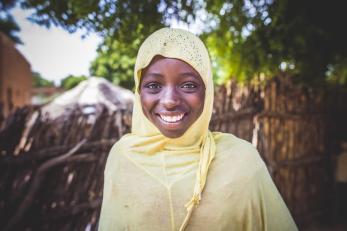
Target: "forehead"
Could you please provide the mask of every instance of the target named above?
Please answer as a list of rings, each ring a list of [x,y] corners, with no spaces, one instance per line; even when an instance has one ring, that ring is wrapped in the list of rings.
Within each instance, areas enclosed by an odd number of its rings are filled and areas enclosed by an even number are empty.
[[[156,74],[165,74],[167,73],[181,75],[190,75],[197,78],[203,82],[203,81],[199,73],[190,65],[182,60],[174,58],[168,58],[160,56],[155,56],[147,67],[143,69],[141,75],[141,79],[149,75]]]

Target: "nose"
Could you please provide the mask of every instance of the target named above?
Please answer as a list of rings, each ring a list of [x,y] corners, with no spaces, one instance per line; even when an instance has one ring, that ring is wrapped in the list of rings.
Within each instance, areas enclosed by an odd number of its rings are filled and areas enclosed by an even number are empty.
[[[161,102],[163,106],[167,109],[172,109],[179,105],[180,102],[179,95],[175,88],[173,87],[166,87],[163,92],[162,96],[161,97]]]

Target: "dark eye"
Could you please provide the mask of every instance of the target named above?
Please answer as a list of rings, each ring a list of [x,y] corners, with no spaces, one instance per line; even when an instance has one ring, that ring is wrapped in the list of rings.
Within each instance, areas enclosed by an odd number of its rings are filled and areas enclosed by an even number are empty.
[[[186,83],[185,82],[182,86],[181,84],[181,88],[192,90],[198,87],[197,84],[190,82]]]
[[[141,87],[143,91],[145,91],[151,94],[155,94],[159,92],[160,92],[160,91],[162,87],[160,83],[154,82],[149,82],[147,83],[146,83]]]
[[[159,89],[161,86],[157,83],[149,83],[145,85],[145,88],[152,89]]]

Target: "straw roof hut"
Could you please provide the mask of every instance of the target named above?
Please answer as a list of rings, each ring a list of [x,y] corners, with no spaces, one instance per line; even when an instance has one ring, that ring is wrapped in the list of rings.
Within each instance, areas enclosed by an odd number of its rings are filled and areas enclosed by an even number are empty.
[[[94,77],[90,77],[72,89],[65,92],[46,105],[41,108],[43,114],[45,114],[52,119],[56,119],[62,116],[66,116],[68,115],[77,108],[81,108],[83,113],[88,114],[98,114],[104,106],[111,113],[118,110],[131,110],[133,103],[133,94],[131,91],[115,85],[103,78]]]

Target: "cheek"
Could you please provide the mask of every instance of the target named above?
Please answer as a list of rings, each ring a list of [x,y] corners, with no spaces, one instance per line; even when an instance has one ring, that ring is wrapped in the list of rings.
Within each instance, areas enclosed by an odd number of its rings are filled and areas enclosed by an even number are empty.
[[[201,109],[201,113],[203,111],[205,99],[205,90],[204,90],[200,92],[199,98]]]
[[[202,92],[200,93],[195,95],[189,98],[191,99],[189,100],[191,108],[198,114],[198,116],[202,113],[204,106],[204,102],[205,96],[204,92]]]
[[[151,110],[154,104],[153,101],[152,97],[150,97],[146,94],[140,94],[140,98],[142,110],[146,117],[150,119],[149,117],[150,113]]]

